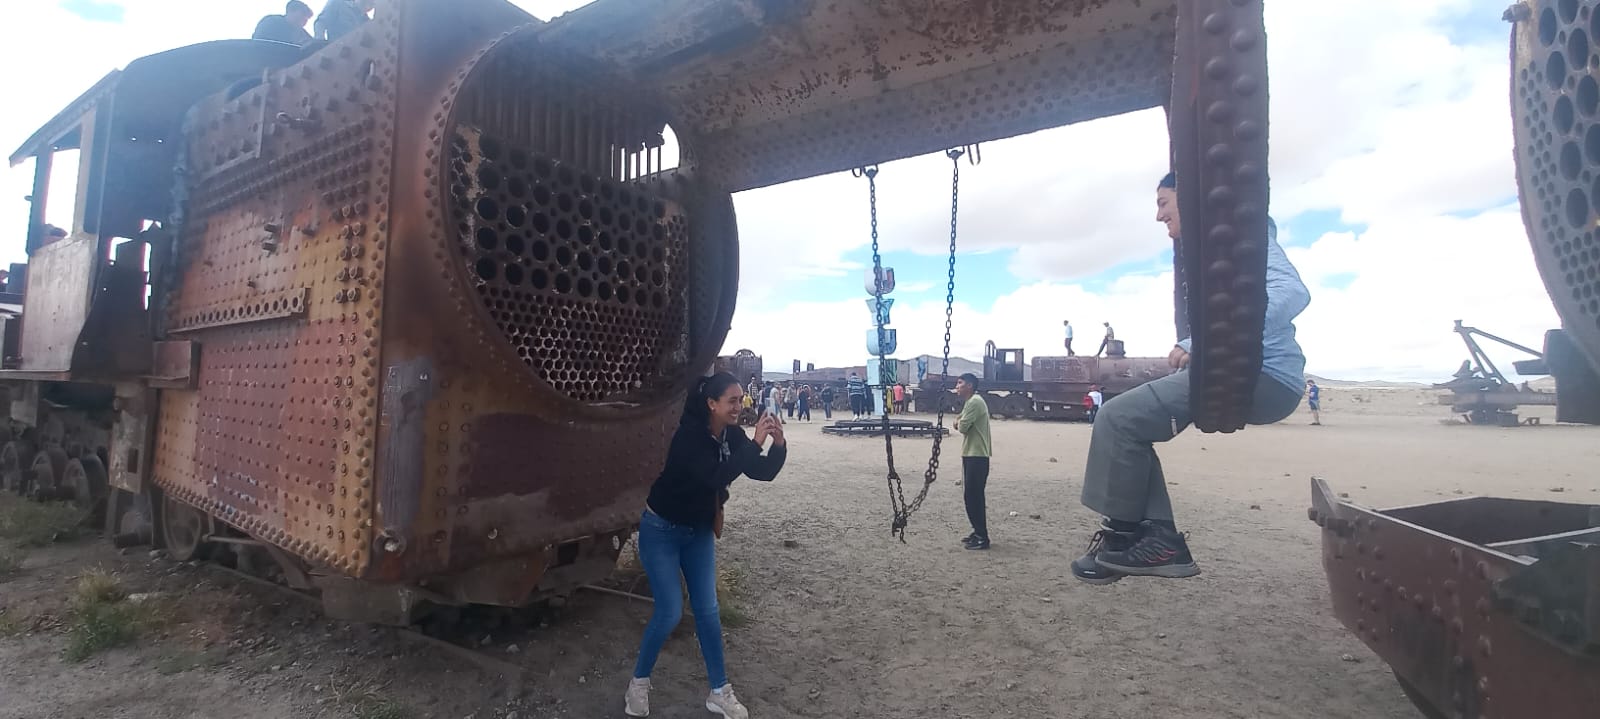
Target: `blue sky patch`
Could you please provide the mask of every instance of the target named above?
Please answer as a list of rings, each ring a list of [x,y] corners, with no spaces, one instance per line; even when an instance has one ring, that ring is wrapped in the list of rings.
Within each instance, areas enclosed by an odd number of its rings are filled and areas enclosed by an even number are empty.
[[[60,6],[65,10],[86,20],[94,22],[119,23],[124,21],[125,9],[121,4],[104,0],[62,0]]]

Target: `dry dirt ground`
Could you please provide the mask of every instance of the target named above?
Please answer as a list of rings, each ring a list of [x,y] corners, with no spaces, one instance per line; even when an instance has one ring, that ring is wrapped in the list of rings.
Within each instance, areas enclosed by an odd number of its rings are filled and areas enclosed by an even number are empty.
[[[719,556],[735,573],[733,604],[746,620],[726,633],[731,678],[756,717],[1315,717],[1375,719],[1417,717],[1382,665],[1331,616],[1320,564],[1318,529],[1305,518],[1311,476],[1320,476],[1365,505],[1388,506],[1476,493],[1600,503],[1600,428],[1561,426],[1499,428],[1447,425],[1449,414],[1422,391],[1325,389],[1324,427],[1311,427],[1304,412],[1283,423],[1224,437],[1187,432],[1162,450],[1180,520],[1205,574],[1189,580],[1130,579],[1104,588],[1071,580],[1066,563],[1083,549],[1095,519],[1077,503],[1089,426],[997,421],[989,496],[994,547],[989,553],[963,551],[956,542],[965,532],[957,462],[949,461],[903,544],[889,538],[881,441],[822,436],[820,423],[791,425],[791,462],[775,484],[736,483]],[[21,570],[0,581],[0,718],[225,717],[490,718],[621,717],[620,697],[649,604],[580,591],[564,607],[476,619],[456,636],[525,669],[526,683],[518,692],[457,656],[384,630],[321,620],[309,604],[207,569],[149,557],[144,549],[122,555],[97,539],[28,550]],[[73,664],[62,659],[70,617],[62,598],[76,577],[97,565],[115,573],[129,591],[160,592],[167,618],[131,644]],[[664,652],[655,675],[654,717],[701,717],[704,674],[687,620]],[[915,483],[928,442],[897,441],[902,470]]]

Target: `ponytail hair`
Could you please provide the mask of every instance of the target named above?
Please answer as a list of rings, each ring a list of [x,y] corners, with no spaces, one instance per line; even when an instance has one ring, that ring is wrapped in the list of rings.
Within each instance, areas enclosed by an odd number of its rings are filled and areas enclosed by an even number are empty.
[[[707,403],[720,398],[729,387],[738,386],[740,382],[729,372],[718,372],[701,378],[690,389],[686,398],[683,415],[685,419],[692,419],[702,424],[710,424],[710,414]]]

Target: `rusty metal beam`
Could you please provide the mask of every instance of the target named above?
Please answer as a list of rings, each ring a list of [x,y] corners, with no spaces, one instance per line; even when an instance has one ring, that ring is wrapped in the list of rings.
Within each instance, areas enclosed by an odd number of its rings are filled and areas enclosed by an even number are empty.
[[[673,0],[659,3],[598,2],[552,21],[542,31],[546,43],[615,63],[668,100],[679,137],[690,135],[701,141],[695,163],[732,191],[738,191],[1160,105],[1170,91],[1176,0],[1050,0],[1038,3],[953,0],[898,0],[882,3],[751,3],[732,0]]]

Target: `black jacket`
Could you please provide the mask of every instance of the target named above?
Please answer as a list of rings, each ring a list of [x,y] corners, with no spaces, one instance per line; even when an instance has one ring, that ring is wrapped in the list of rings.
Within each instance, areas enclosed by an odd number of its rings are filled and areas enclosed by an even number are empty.
[[[671,442],[665,467],[652,486],[648,498],[649,508],[668,522],[703,527],[713,524],[716,509],[728,499],[727,487],[741,474],[759,481],[772,481],[784,465],[787,447],[774,445],[766,455],[737,425],[726,428],[722,442],[712,436],[704,424],[687,417],[680,424]],[[725,441],[728,452],[724,460],[722,449]]]

